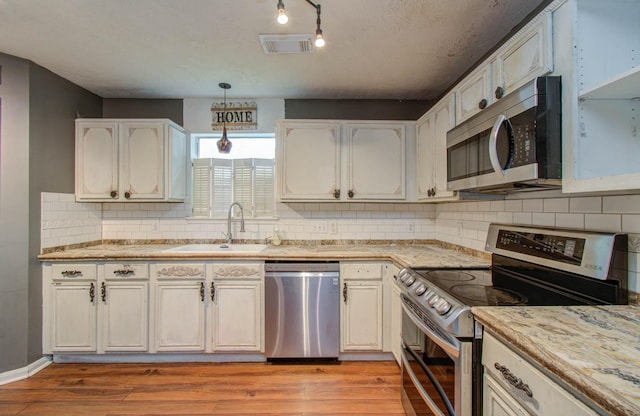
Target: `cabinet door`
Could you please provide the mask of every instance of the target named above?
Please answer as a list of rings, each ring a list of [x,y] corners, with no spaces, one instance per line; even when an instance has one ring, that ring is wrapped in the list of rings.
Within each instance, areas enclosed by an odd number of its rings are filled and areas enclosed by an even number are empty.
[[[148,291],[149,285],[147,281],[125,281],[113,280],[102,282],[100,286],[100,295],[102,335],[102,348],[104,352],[119,351],[148,351]]]
[[[95,199],[111,200],[118,198],[119,165],[118,148],[118,123],[110,121],[76,121],[76,200]]]
[[[494,95],[496,99],[512,92],[526,83],[553,70],[552,40],[551,31],[552,26],[551,21],[552,12],[545,12],[534,19],[506,45],[504,50],[497,55],[494,65],[495,90]]]
[[[325,123],[285,122],[278,125],[277,150],[280,162],[276,167],[278,171],[279,195],[282,200],[336,200],[340,198],[340,148],[341,144],[339,123]]]
[[[252,351],[259,352],[264,351],[262,314],[263,306],[263,285],[261,281],[252,280],[228,281],[212,281],[211,295],[213,302],[212,314],[213,346],[213,351]]]
[[[428,199],[441,201],[457,199],[457,193],[447,190],[447,151],[446,147],[447,133],[454,125],[454,110],[455,95],[452,94],[438,102],[426,116],[419,121],[417,139],[418,199],[423,200]]]
[[[120,188],[127,200],[163,199],[164,195],[164,124],[160,122],[127,122],[120,125],[122,154],[123,174]]]
[[[457,88],[455,94],[456,116],[456,125],[478,113],[492,102],[491,85],[491,65],[487,64],[478,69],[463,81]]]
[[[96,291],[95,282],[52,282],[51,305],[50,309],[52,330],[51,345],[52,351],[85,352],[95,352],[97,343],[96,316]]]
[[[187,135],[184,130],[179,129],[173,125],[169,125],[168,129],[169,139],[169,143],[168,147],[170,150],[168,157],[167,176],[167,183],[168,189],[166,189],[167,199],[172,200],[183,201],[186,195],[187,173]]]
[[[434,182],[433,150],[434,144],[433,123],[434,113],[430,111],[418,120],[416,128],[416,151],[417,195],[417,200],[425,200],[432,197]]]
[[[205,347],[205,281],[184,280],[186,281],[160,281],[156,283],[155,288],[154,310],[155,346],[156,351],[203,351]]]
[[[344,281],[343,285],[342,330],[342,351],[382,351],[382,281]]]
[[[405,200],[405,125],[382,125],[367,124],[355,125],[348,125],[348,187],[346,197],[352,200]]]
[[[483,380],[483,416],[529,416],[529,413],[520,406],[518,404],[490,375],[484,373]]]

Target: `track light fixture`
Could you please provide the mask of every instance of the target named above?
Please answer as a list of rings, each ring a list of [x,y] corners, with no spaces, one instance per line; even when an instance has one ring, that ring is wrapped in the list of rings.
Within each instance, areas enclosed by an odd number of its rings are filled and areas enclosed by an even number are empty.
[[[219,83],[219,87],[223,89],[224,91],[223,117],[223,130],[222,137],[216,142],[219,153],[228,154],[230,153],[232,145],[231,141],[227,138],[226,119],[226,91],[231,88],[231,85],[227,83]]]
[[[316,34],[314,43],[316,47],[322,47],[325,45],[325,41],[323,37],[323,32],[321,28],[321,5],[316,4],[309,0],[305,0],[308,4],[315,8],[317,13],[317,22]],[[281,24],[286,24],[288,21],[288,16],[287,16],[283,0],[278,0],[277,6],[278,12],[277,21]]]

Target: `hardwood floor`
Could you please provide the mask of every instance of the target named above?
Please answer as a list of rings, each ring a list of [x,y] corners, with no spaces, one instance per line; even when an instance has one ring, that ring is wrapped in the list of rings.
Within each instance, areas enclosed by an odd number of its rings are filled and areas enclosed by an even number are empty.
[[[379,415],[394,416],[404,415],[400,401],[400,371],[395,361],[379,362],[343,362],[339,364],[282,364],[248,363],[59,364],[53,364],[28,379],[0,386],[0,415],[89,415],[93,416],[144,415],[238,415],[245,414],[266,416],[273,415]]]

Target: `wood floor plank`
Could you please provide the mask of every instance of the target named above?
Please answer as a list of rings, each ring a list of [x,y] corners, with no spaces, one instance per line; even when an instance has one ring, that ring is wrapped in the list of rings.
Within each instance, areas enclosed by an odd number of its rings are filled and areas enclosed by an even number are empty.
[[[54,364],[28,379],[0,386],[0,416],[19,415],[82,415],[101,416],[162,415],[209,415],[312,416],[316,415],[349,416],[366,414],[392,416],[404,415],[400,401],[400,378],[399,369],[395,362],[344,362],[339,364],[282,364],[274,365],[266,363],[156,363],[134,364]]]

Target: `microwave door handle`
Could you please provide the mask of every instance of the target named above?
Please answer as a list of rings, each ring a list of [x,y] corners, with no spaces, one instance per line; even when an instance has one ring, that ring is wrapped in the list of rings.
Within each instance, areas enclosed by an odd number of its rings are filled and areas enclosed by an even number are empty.
[[[490,162],[494,170],[499,176],[504,177],[505,173],[501,165],[498,157],[497,146],[498,133],[501,126],[506,120],[506,115],[500,115],[493,126],[490,134],[489,147],[489,154]]]

